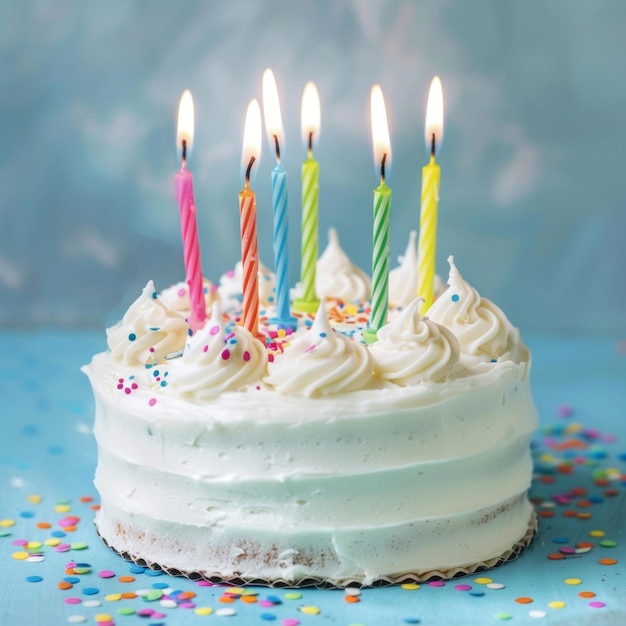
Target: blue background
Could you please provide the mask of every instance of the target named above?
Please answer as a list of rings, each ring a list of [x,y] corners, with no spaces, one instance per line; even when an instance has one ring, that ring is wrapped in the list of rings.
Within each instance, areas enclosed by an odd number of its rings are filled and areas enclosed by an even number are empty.
[[[239,257],[237,194],[241,186],[239,161],[245,108],[252,97],[260,97],[262,70],[272,67],[278,82],[286,135],[284,162],[290,175],[290,246],[292,283],[299,277],[299,168],[305,152],[300,140],[299,115],[301,92],[307,80],[315,80],[321,94],[322,132],[316,155],[321,165],[320,241],[323,248],[327,228],[336,226],[345,249],[356,263],[369,271],[371,252],[371,195],[377,181],[372,162],[369,123],[369,87],[379,81],[386,96],[394,158],[389,184],[393,187],[392,258],[403,252],[409,230],[418,227],[421,166],[426,162],[423,128],[427,88],[434,73],[442,76],[446,114],[438,251],[438,272],[446,277],[445,257],[453,253],[463,274],[484,295],[498,302],[521,330],[623,332],[626,297],[623,270],[626,265],[624,166],[626,87],[624,76],[626,5],[618,0],[529,2],[491,0],[427,2],[389,1],[150,2],[0,1],[0,325],[102,325],[116,320],[150,277],[160,289],[183,278],[181,239],[173,188],[176,168],[175,121],[178,98],[185,87],[193,91],[196,107],[196,142],[189,164],[195,176],[204,273],[215,282]],[[271,267],[270,157],[266,142],[255,184],[258,197],[261,259]]]

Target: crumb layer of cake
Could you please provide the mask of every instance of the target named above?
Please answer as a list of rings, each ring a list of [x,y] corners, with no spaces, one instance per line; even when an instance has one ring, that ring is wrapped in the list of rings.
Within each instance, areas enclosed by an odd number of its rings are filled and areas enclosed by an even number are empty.
[[[222,582],[295,586],[342,587],[351,585],[374,586],[404,582],[423,582],[435,578],[453,578],[482,571],[516,558],[531,542],[536,531],[536,515],[523,494],[495,506],[467,513],[457,519],[436,519],[382,529],[373,537],[373,529],[344,531],[328,537],[327,549],[323,548],[317,537],[299,537],[289,534],[278,536],[237,537],[231,531],[217,537],[197,527],[171,529],[169,524],[115,510],[99,511],[96,520],[98,531],[106,544],[127,559],[171,574]],[[352,555],[362,560],[365,553],[368,562],[381,565],[371,571],[364,572],[355,567]],[[511,539],[507,542],[500,531],[503,527]],[[505,541],[501,544],[494,540],[493,532]]]

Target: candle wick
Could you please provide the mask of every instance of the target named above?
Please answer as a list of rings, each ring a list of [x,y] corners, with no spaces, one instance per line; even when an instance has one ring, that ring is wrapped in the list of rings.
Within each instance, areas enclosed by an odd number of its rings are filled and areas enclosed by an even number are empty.
[[[312,155],[313,147],[313,131],[309,132],[308,141],[308,149],[309,157],[313,156]]]
[[[385,166],[387,157],[387,153],[384,153],[381,161],[380,176],[381,180],[381,184],[384,183],[385,179]]]
[[[182,139],[182,167],[184,168],[186,164],[187,156],[187,141],[186,139]]]
[[[431,146],[431,155],[434,159],[436,152],[436,138],[435,133],[432,133]]]
[[[280,162],[280,148],[279,144],[278,137],[275,133],[273,136],[274,137],[275,147],[276,158],[277,162]]]
[[[251,170],[256,158],[255,156],[251,156],[249,163],[246,170],[245,176],[246,186],[248,186],[250,180]]]

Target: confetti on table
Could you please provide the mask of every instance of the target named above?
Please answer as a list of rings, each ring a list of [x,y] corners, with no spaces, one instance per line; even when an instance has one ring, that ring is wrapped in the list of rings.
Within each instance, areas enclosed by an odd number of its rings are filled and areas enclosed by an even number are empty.
[[[313,615],[316,615],[320,613],[320,609],[318,608],[319,607],[306,605],[299,608],[302,613]]]
[[[547,603],[549,607],[555,609],[562,609],[566,607],[566,603],[562,601],[551,601]]]
[[[196,607],[194,611],[197,615],[201,615],[203,616],[210,615],[213,613],[213,609],[210,607]]]
[[[233,616],[237,614],[237,611],[233,608],[221,608],[215,611],[215,615],[220,616]]]
[[[284,594],[284,598],[288,600],[297,600],[302,598],[302,594],[299,592],[288,592]]]

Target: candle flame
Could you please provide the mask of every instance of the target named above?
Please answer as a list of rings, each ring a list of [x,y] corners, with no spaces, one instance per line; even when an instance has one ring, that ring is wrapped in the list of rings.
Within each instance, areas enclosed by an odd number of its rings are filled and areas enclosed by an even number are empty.
[[[180,99],[178,113],[178,118],[176,142],[179,153],[186,152],[187,156],[192,149],[194,134],[194,108],[192,94],[188,88],[183,93]],[[183,152],[183,141],[186,145],[185,149]]]
[[[391,149],[387,117],[384,99],[381,87],[377,84],[371,88],[371,121],[373,145],[374,157],[374,162],[376,170],[381,175],[381,179],[385,179],[385,171],[388,171],[391,161]]]
[[[434,156],[435,151],[438,151],[442,144],[444,126],[443,119],[443,94],[441,81],[438,76],[434,76],[430,86],[426,111],[425,134],[425,138],[427,149]],[[434,142],[435,146],[433,151],[433,134],[434,136]]]
[[[266,69],[263,75],[263,105],[266,130],[271,147],[277,151],[277,160],[279,160],[279,152],[284,140],[282,121],[277,86],[273,73],[270,69]]]
[[[247,109],[244,128],[242,156],[241,164],[245,179],[248,181],[250,177],[250,173],[252,163],[258,164],[261,153],[262,131],[260,106],[257,100],[253,99],[249,104]]]
[[[301,108],[301,129],[303,141],[309,146],[311,135],[314,139],[319,136],[321,122],[320,101],[317,88],[313,82],[308,82],[305,87],[303,92]]]

